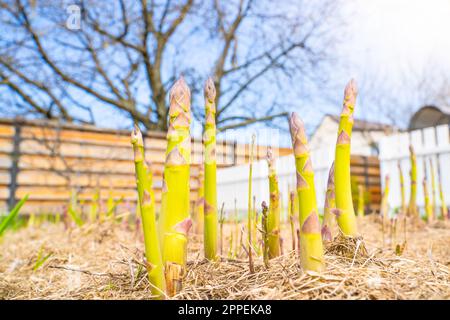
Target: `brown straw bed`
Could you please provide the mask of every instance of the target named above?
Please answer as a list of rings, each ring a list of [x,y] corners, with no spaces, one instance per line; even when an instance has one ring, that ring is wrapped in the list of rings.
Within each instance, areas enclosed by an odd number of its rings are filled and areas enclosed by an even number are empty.
[[[183,289],[174,299],[450,299],[450,225],[441,222],[430,225],[408,226],[407,242],[401,255],[397,255],[388,234],[385,234],[385,243],[383,247],[380,222],[369,216],[358,220],[362,237],[351,241],[339,234],[331,243],[326,245],[326,270],[321,274],[303,273],[298,261],[298,255],[288,249],[290,242],[285,240],[284,256],[271,260],[269,268],[265,268],[261,257],[255,258],[255,273],[249,273],[248,264],[243,249],[240,257],[233,259],[222,257],[221,261],[211,263],[204,260],[202,250],[203,246],[198,236],[190,235],[188,268]],[[141,234],[134,231],[131,226],[109,222],[65,230],[63,225],[44,224],[37,228],[29,228],[7,233],[0,243],[0,299],[151,299],[145,268]],[[36,260],[51,254],[41,265],[37,267]],[[282,234],[289,240],[290,235],[287,226]],[[403,243],[403,234],[397,237]]]

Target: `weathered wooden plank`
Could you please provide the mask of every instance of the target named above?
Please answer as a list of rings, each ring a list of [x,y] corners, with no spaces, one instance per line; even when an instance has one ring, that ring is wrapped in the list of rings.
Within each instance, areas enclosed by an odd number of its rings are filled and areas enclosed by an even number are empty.
[[[381,180],[380,181],[380,177],[374,176],[369,176],[368,175],[367,180],[365,176],[359,175],[355,175],[353,176],[352,177],[353,181],[356,183],[366,184],[366,180],[368,185],[379,185]]]
[[[21,143],[21,148],[24,154],[36,154],[61,156],[62,157],[68,156],[82,158],[112,159],[133,160],[133,155],[131,151],[131,146],[128,148],[115,148],[104,146],[85,145],[76,143],[51,144],[47,144],[33,140],[26,140]]]
[[[379,194],[375,194],[371,193],[370,196],[370,203],[373,204],[377,203],[381,203],[381,198],[383,197]]]
[[[9,155],[1,154],[0,155],[0,169],[8,169],[10,168],[12,164],[12,160],[10,156]]]
[[[21,155],[20,167],[21,170],[55,170],[62,171],[85,172],[113,173],[134,174],[134,163],[128,160],[108,159],[103,160],[101,159],[80,159],[76,157],[52,157],[48,155]],[[156,166],[163,165],[156,163],[155,165]]]
[[[1,187],[0,190],[0,201],[7,201],[9,197],[9,189],[6,187]]]
[[[67,130],[58,130],[53,128],[43,127],[30,127],[24,126],[23,133],[23,138],[34,139],[45,139],[49,141],[71,142],[80,143],[84,143],[101,144],[113,146],[123,146],[125,147],[130,145],[130,135],[105,133],[101,133],[85,131]]]
[[[16,194],[17,198],[23,198],[27,194],[29,194],[30,200],[55,200],[68,201],[70,198],[71,192],[72,191],[65,187],[51,187],[29,186],[19,187]],[[127,199],[134,199],[136,196],[136,191],[132,189],[116,189],[110,190],[112,191],[102,189],[101,191],[102,197],[107,197],[110,191],[115,197],[123,197]],[[79,200],[84,200],[93,199],[96,191],[95,189],[83,189],[78,195]]]
[[[382,192],[382,190],[381,185],[376,185],[374,186],[370,186],[366,188],[368,192],[375,194],[381,194]]]
[[[0,124],[0,136],[3,137],[12,137],[14,134],[14,127],[11,125]]]
[[[20,169],[23,171],[49,171],[56,172],[62,175],[73,174],[71,175],[90,174],[119,175],[125,175],[134,176],[134,162],[126,160],[113,160],[87,159],[89,160],[74,158],[52,158],[48,156],[34,155],[26,155],[21,157]],[[164,163],[151,162],[151,166],[155,176],[161,176],[164,168]],[[198,164],[191,164],[191,175],[195,176],[198,175]]]
[[[75,174],[59,173],[48,171],[21,171],[18,176],[18,184],[21,186],[39,186],[43,185],[48,186],[68,186],[68,185],[84,187],[94,187],[98,186],[103,188],[107,187],[116,188],[132,188],[135,184],[135,179],[133,175],[108,175],[108,176],[97,174],[80,174],[82,175]]]
[[[67,184],[81,188],[80,199],[87,203],[93,198],[95,188],[99,187],[103,198],[111,191],[124,194],[127,200],[134,203],[136,199],[133,155],[130,143],[130,132],[126,130],[117,130],[101,129],[90,126],[82,126],[37,120],[33,121],[20,120],[22,142],[20,146],[21,152],[18,165],[19,173],[17,178],[18,186],[16,198],[20,198],[29,193],[28,207],[38,208],[44,210],[53,206],[65,206],[70,196],[70,188]],[[0,203],[9,197],[8,186],[11,182],[9,172],[12,163],[11,156],[13,150],[14,120],[0,119]],[[160,202],[166,144],[166,134],[149,132],[145,135],[146,157],[152,164],[156,202]],[[221,141],[217,142],[217,151],[218,168],[226,167],[236,163],[248,162],[249,145],[240,144],[240,150],[235,150],[235,142]],[[194,163],[191,167],[191,198],[194,202],[198,189],[198,164],[203,160],[201,139],[192,139],[192,158]],[[265,158],[266,147],[256,147],[255,160]],[[286,148],[278,151],[280,155],[292,153],[290,149]]]
[[[6,214],[8,211],[7,201],[0,201],[0,215],[2,214]]]
[[[376,157],[368,157],[352,155],[350,163],[351,163],[351,166],[364,165],[367,163],[367,165],[372,166],[379,166],[379,159]]]
[[[359,166],[351,166],[351,174],[354,175],[363,175],[367,173],[368,175],[373,176],[379,176],[380,174],[380,168],[378,167],[373,166],[369,167]]]
[[[0,170],[0,185],[3,186],[8,186],[10,183],[10,175],[8,171],[4,170]]]
[[[66,142],[59,144],[51,142],[50,143],[33,140],[26,140],[21,143],[21,147],[24,155],[35,155],[64,158],[75,158],[84,160],[90,160],[94,159],[105,160],[111,159],[133,161],[133,156],[131,146],[124,147],[116,146],[115,147],[100,145],[91,145],[78,143]],[[161,162],[165,157],[165,149],[152,149],[151,147],[146,149],[146,160],[153,162]],[[233,160],[232,156],[222,153],[218,153],[217,157],[218,163],[233,164]],[[200,163],[203,157],[201,153],[193,153],[192,156],[193,162]],[[3,147],[0,144],[0,150],[7,152],[11,152],[11,144],[5,143]]]
[[[0,137],[0,152],[5,153],[11,153],[13,150],[13,139],[9,138]]]
[[[18,182],[19,186],[45,186],[49,187],[54,186],[66,186],[89,187],[97,187],[110,189],[119,188],[129,188],[134,189],[136,183],[134,174],[124,175],[118,175],[110,174],[106,175],[100,174],[72,174],[38,170],[29,170],[25,171],[21,171],[18,176]],[[7,185],[9,182],[9,174],[0,171],[0,185]],[[154,183],[157,188],[162,184],[162,172],[157,172],[154,176]],[[198,181],[196,175],[191,174],[191,188],[198,188]]]

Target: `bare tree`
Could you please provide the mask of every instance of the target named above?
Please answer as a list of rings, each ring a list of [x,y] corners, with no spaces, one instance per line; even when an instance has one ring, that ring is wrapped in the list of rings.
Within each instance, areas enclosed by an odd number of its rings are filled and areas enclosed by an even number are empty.
[[[362,101],[361,104],[365,106],[364,115],[372,119],[377,119],[382,122],[388,122],[400,128],[407,129],[412,115],[420,108],[427,105],[444,106],[450,106],[450,71],[447,66],[443,65],[438,61],[434,61],[430,58],[427,62],[422,65],[418,65],[408,61],[399,62],[395,70],[377,70],[377,72],[370,72],[360,80]]]
[[[192,88],[194,95],[194,115],[199,121],[204,116],[200,91],[207,76],[212,74],[217,90],[217,123],[219,131],[272,120],[285,115],[288,106],[315,85],[322,86],[326,80],[327,68],[337,35],[336,29],[341,25],[337,2],[328,0],[316,1],[303,0],[299,1],[239,0],[222,1],[178,0],[101,1],[83,0],[73,5],[65,1],[0,0],[0,108],[50,119],[56,118],[69,122],[95,123],[96,119],[96,108],[112,108],[150,130],[167,130],[167,97],[170,86],[178,75],[183,74]]]

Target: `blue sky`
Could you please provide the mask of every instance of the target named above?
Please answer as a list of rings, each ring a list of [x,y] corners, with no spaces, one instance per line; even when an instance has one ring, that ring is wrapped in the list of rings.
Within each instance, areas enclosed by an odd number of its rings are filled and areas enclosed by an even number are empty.
[[[346,22],[344,29],[344,38],[333,49],[334,66],[329,76],[331,84],[326,93],[311,89],[309,99],[294,101],[293,111],[297,111],[304,120],[310,133],[326,113],[340,113],[343,90],[347,81],[352,77],[356,79],[359,87],[359,94],[355,117],[382,122],[389,121],[387,113],[395,112],[401,115],[397,118],[402,126],[407,123],[408,115],[425,102],[434,103],[423,99],[420,91],[416,85],[424,73],[431,80],[441,81],[442,75],[450,77],[450,0],[349,0],[342,2],[341,10]],[[130,128],[132,123],[120,112],[113,109],[95,105],[94,112],[98,125],[105,127]],[[278,133],[260,124],[235,131],[227,132],[227,138],[235,138],[242,142],[249,141],[252,133],[259,130],[258,135],[270,137],[280,137],[280,144],[288,146],[290,142],[286,131]],[[207,54],[202,56],[191,55],[185,64],[191,64],[202,73],[207,73],[206,68],[212,64]],[[206,45],[201,33],[197,38],[188,38],[189,45],[200,46]],[[276,89],[264,84],[257,89],[272,93],[265,96],[268,100],[277,94]],[[194,122],[192,128],[193,135],[199,136],[201,132],[201,123]],[[286,94],[291,94],[290,88],[286,86]],[[295,9],[286,10],[295,15]],[[193,103],[202,102],[197,98]],[[146,100],[149,93],[144,92]],[[215,50],[212,45],[208,50]],[[392,106],[392,101],[399,105]],[[170,57],[166,63],[170,64]]]
[[[378,101],[384,96],[399,102],[398,108],[389,105],[390,109],[397,109],[406,115],[400,119],[400,125],[408,124],[409,114],[420,107],[423,102],[440,103],[432,100],[422,99],[422,93],[418,92],[417,85],[423,75],[429,80],[439,83],[445,75],[450,80],[450,0],[352,0],[344,2],[343,8],[348,25],[346,29],[348,37],[338,46],[337,59],[341,66],[333,76],[333,83],[335,90],[336,101],[324,101],[317,97],[317,104],[302,113],[302,117],[311,123],[311,119],[320,119],[323,112],[339,113],[341,108],[340,102],[346,82],[352,77],[358,81],[359,95],[355,112],[355,117],[382,122],[388,122],[385,112],[379,111],[384,105]],[[281,133],[281,145],[289,145],[290,141]],[[248,141],[251,133],[241,134]],[[308,128],[311,133],[317,122]],[[251,132],[252,128],[241,131]]]
[[[348,65],[348,75],[352,74],[357,79],[361,86],[361,96],[363,103],[368,96],[376,94],[385,95],[395,95],[414,98],[408,101],[412,110],[420,106],[413,103],[416,95],[417,82],[423,75],[438,82],[442,80],[442,75],[450,76],[450,0],[380,0],[374,1],[356,0],[347,2],[347,10],[350,23],[348,44],[343,46],[341,54],[343,59]],[[383,121],[383,113],[369,115],[376,120]],[[369,87],[379,88],[379,92],[370,92]],[[360,107],[356,115],[366,116]],[[370,105],[364,106],[370,109]]]

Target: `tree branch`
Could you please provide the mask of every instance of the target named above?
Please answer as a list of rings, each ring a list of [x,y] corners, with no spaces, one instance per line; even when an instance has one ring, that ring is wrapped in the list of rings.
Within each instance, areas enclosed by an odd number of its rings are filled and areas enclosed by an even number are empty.
[[[40,106],[33,98],[22,90],[19,86],[14,83],[10,81],[8,77],[0,71],[0,76],[2,80],[0,83],[1,84],[7,85],[9,87],[15,92],[27,103],[34,109],[39,113],[45,116],[49,119],[53,118],[53,115],[51,113],[50,109],[44,109],[46,108]]]
[[[270,59],[270,62],[259,71],[248,79],[234,94],[228,101],[224,106],[217,111],[217,115],[218,117],[235,102],[240,95],[246,90],[247,90],[250,85],[273,67],[281,58],[286,56],[290,52],[296,48],[300,47],[304,47],[303,41],[299,43],[296,43],[291,45],[291,46],[284,50],[275,57]],[[270,55],[267,51],[268,56],[270,57]]]
[[[241,23],[246,16],[251,6],[252,1],[250,0],[247,5],[244,11],[243,8],[244,0],[240,0],[238,12],[231,25],[228,29],[225,28],[224,21],[224,15],[217,0],[214,0],[214,7],[217,13],[218,17],[219,29],[223,35],[224,43],[221,53],[216,61],[214,71],[214,78],[216,90],[217,91],[216,98],[216,102],[218,106],[222,91],[221,85],[224,75],[225,63],[230,50],[233,39],[236,39],[236,33]],[[217,120],[218,115],[216,115]]]
[[[180,10],[180,13],[176,19],[172,22],[167,31],[163,33],[166,39],[170,38],[180,24],[182,23],[193,4],[193,0],[188,0],[182,7]]]
[[[241,122],[229,125],[226,125],[218,128],[217,130],[220,132],[231,129],[243,127],[259,122],[264,122],[272,120],[276,118],[283,117],[287,117],[289,113],[285,112],[284,112],[272,115],[270,115],[258,118],[248,118],[248,119]]]
[[[50,68],[65,81],[79,88],[92,95],[98,99],[102,101],[115,106],[119,108],[128,112],[134,118],[138,120],[143,123],[147,127],[151,127],[151,123],[149,119],[135,109],[128,101],[120,100],[115,100],[99,93],[92,88],[80,82],[64,73],[50,58],[47,53],[44,49],[42,45],[41,41],[38,35],[32,27],[25,9],[19,2],[19,11],[24,21],[25,27],[31,36],[34,42],[41,57]]]

